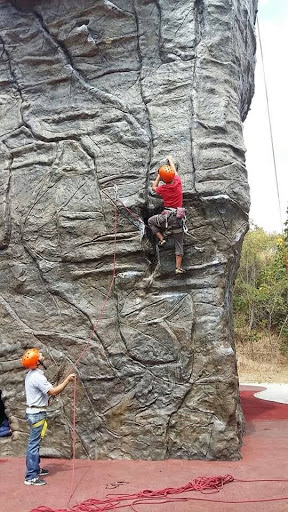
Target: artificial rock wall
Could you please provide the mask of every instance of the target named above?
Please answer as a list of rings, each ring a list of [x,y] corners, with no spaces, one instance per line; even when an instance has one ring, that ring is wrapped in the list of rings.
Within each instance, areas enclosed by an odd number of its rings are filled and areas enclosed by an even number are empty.
[[[256,0],[45,0],[0,1],[0,80],[1,84],[0,223],[0,325],[0,385],[13,432],[12,438],[0,442],[0,454],[23,455],[27,439],[23,385],[25,372],[18,364],[23,351],[34,345],[47,354],[48,378],[56,384],[80,357],[77,367],[77,457],[155,459],[172,458],[239,459],[244,424],[239,398],[232,316],[232,291],[242,240],[247,228],[249,200],[242,127],[253,93]],[[151,194],[149,186],[167,153],[180,162],[189,232],[185,237],[184,276],[174,276],[173,242],[161,253],[142,221],[161,209],[161,201]],[[44,455],[71,457],[72,385],[50,407],[48,434],[43,444]],[[116,273],[110,296],[95,332],[90,334],[104,304],[113,274],[116,230]],[[119,208],[115,214],[115,197]]]

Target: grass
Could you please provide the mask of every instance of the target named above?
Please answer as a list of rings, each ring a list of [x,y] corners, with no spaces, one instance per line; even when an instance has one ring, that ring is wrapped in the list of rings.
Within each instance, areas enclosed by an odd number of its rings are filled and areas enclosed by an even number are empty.
[[[254,382],[259,383],[263,382],[288,383],[288,356],[284,356],[280,351],[281,343],[277,336],[267,337],[264,332],[263,335],[255,337],[247,337],[243,331],[236,330],[236,347],[238,371],[240,382]]]
[[[259,362],[251,359],[242,354],[237,353],[238,371],[240,382],[243,383],[253,382],[256,383],[267,383],[271,382],[276,383],[288,383],[288,364],[281,364],[280,366],[274,363],[270,363],[263,361]]]

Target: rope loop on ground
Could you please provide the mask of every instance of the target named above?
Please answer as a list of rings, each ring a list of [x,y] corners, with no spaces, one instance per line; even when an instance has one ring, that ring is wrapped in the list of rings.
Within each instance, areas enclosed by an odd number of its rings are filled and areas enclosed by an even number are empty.
[[[122,508],[131,507],[135,510],[133,507],[140,504],[152,504],[156,502],[153,500],[165,499],[165,503],[176,501],[179,499],[174,497],[185,492],[197,491],[205,494],[219,492],[225,484],[234,481],[234,477],[230,475],[225,476],[203,477],[199,477],[181,487],[175,488],[171,487],[158,490],[144,490],[137,493],[129,494],[109,495],[104,499],[89,499],[68,509],[53,509],[41,506],[31,510],[30,512],[103,512],[117,510]],[[144,500],[149,500],[147,503]]]

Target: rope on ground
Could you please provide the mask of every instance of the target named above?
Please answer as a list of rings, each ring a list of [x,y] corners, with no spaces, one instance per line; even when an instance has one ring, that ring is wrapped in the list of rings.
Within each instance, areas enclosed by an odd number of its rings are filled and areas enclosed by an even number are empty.
[[[224,485],[232,482],[239,483],[270,482],[286,482],[287,484],[288,479],[263,479],[247,480],[237,479],[228,474],[224,476],[199,477],[181,487],[175,488],[171,487],[158,490],[144,490],[137,493],[113,495],[109,494],[103,499],[88,499],[67,509],[55,509],[45,506],[41,506],[33,509],[29,512],[103,512],[117,510],[127,508],[136,512],[135,507],[141,505],[152,505],[181,502],[195,501],[199,501],[215,503],[232,504],[258,503],[288,501],[288,496],[258,499],[224,500],[212,498],[196,497],[180,497],[179,494],[193,491],[197,491],[206,496],[216,493],[223,489]]]
[[[203,493],[209,493],[219,492],[223,487],[226,484],[233,481],[235,479],[230,475],[224,475],[226,476],[203,477],[196,478],[182,487],[175,488],[171,487],[158,490],[144,490],[140,492],[131,494],[107,495],[106,499],[89,499],[68,509],[53,509],[45,506],[41,506],[31,510],[30,512],[101,512],[115,510],[126,507],[133,507],[140,503],[147,504],[146,500],[149,500],[149,504],[154,503],[154,500],[165,499],[164,503],[173,502],[174,499],[172,495],[177,495],[185,492],[196,491]]]

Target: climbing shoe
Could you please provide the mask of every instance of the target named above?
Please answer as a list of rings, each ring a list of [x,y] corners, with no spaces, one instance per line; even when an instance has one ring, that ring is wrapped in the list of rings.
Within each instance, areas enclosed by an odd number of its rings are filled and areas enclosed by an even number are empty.
[[[38,475],[41,476],[45,476],[49,474],[49,471],[47,469],[41,468],[40,467],[40,471]]]
[[[24,484],[29,485],[41,486],[46,484],[46,481],[43,480],[38,477],[33,479],[27,480],[26,481],[25,479]]]
[[[162,247],[166,244],[166,240],[164,238],[162,241],[161,239],[158,243],[158,246]]]
[[[175,273],[176,274],[184,274],[185,272],[185,270],[181,268],[176,268]]]

